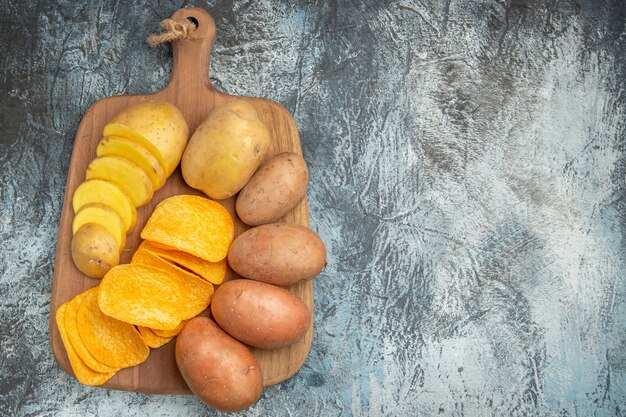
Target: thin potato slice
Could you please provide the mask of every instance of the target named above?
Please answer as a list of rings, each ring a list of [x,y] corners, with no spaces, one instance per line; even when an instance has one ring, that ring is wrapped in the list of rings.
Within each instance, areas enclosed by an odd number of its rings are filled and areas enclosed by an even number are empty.
[[[129,139],[118,136],[107,136],[101,139],[96,150],[97,156],[121,156],[131,161],[143,169],[150,179],[155,190],[159,189],[165,184],[166,178],[165,171],[159,162],[149,151],[139,144]]]
[[[150,329],[146,327],[141,326],[137,326],[138,331],[146,344],[151,348],[155,349],[160,347],[168,343],[173,337],[162,337],[157,335]]]
[[[170,248],[160,244],[146,240],[141,243],[138,250],[144,248],[151,251],[160,257],[183,267],[195,273],[215,285],[219,285],[224,281],[227,270],[227,264],[226,259],[216,262],[210,262],[185,252]]]
[[[103,136],[117,136],[129,139],[142,146],[150,152],[157,160],[165,171],[167,171],[167,164],[162,154],[152,142],[151,142],[141,134],[129,127],[120,123],[112,122],[105,125],[103,132]]]
[[[119,250],[122,251],[126,242],[126,235],[124,226],[120,217],[113,209],[103,204],[98,204],[94,203],[83,206],[75,215],[72,225],[72,232],[74,236],[82,226],[86,224],[93,223],[98,224],[105,228],[114,238]]]
[[[210,303],[213,292],[213,288],[211,284],[199,278],[194,280],[151,266],[138,264],[124,264],[112,268],[104,277],[98,291],[98,303],[101,310],[104,314],[125,322],[154,329],[170,330],[176,328],[181,321],[194,317],[205,309]]]
[[[147,174],[136,164],[125,158],[117,156],[103,156],[92,160],[87,169],[86,175],[86,179],[100,179],[107,180],[121,187],[130,197],[134,206],[139,207],[148,203],[154,195],[154,188]]]
[[[90,292],[97,292],[97,288],[93,288],[78,295],[68,303],[64,317],[64,322],[68,337],[73,347],[78,355],[88,367],[95,371],[104,373],[115,372],[119,370],[119,367],[115,367],[109,366],[97,360],[89,351],[82,340],[78,330],[77,321],[77,316],[78,306]]]
[[[177,335],[181,332],[188,320],[183,320],[177,327],[171,330],[167,330],[151,329],[154,334],[161,337],[173,337]]]
[[[74,193],[72,202],[74,213],[76,213],[83,207],[88,204],[99,203],[106,205],[115,210],[120,217],[124,225],[125,230],[127,234],[131,232],[135,225],[137,216],[136,210],[129,196],[119,187],[109,181],[93,179],[82,182]]]
[[[221,204],[202,197],[190,195],[178,195],[162,201],[155,209],[141,233],[141,238],[159,243],[193,255],[210,262],[218,262],[226,257],[229,247],[234,237],[234,223],[229,213]]]
[[[77,380],[85,385],[96,386],[101,385],[111,378],[116,372],[111,372],[105,373],[97,372],[88,367],[78,355],[70,341],[64,324],[66,308],[67,308],[68,302],[67,302],[58,307],[55,317],[58,329],[69,359],[71,367]]]
[[[120,368],[131,367],[146,361],[150,351],[137,330],[132,325],[104,315],[98,306],[98,291],[89,291],[78,307],[77,318],[77,323],[79,334],[86,347],[96,360],[109,366]]]

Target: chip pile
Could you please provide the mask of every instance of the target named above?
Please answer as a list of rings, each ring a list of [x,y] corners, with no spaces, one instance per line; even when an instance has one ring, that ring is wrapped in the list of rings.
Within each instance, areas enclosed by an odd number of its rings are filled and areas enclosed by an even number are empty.
[[[213,285],[222,284],[226,274],[226,256],[234,235],[234,224],[228,211],[218,203],[199,196],[179,195],[165,200],[158,205],[141,233],[143,241],[134,255],[130,264],[116,266],[105,275],[99,286],[85,291],[59,307],[56,313],[56,321],[74,373],[78,380],[87,385],[101,385],[111,378],[118,370],[140,364],[147,359],[151,348],[158,348],[166,344],[182,330],[186,321],[201,313],[209,306],[214,290]]]

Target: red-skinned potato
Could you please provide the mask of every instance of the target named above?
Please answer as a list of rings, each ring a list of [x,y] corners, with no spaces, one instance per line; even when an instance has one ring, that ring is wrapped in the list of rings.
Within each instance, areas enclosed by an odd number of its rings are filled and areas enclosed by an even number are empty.
[[[227,334],[216,324],[211,319],[204,317],[196,317],[188,322],[177,337],[175,352],[176,362],[183,377],[192,392],[208,405],[218,410],[228,412],[235,412],[248,408],[259,399],[263,388],[262,375],[258,362],[250,350],[244,345]]]
[[[284,152],[273,157],[260,167],[250,180],[240,192],[236,202],[236,210],[241,220],[245,223],[253,226],[275,222],[297,206],[306,196],[308,185],[308,172],[306,163],[300,155],[292,152]]]
[[[311,319],[310,311],[304,303],[290,292],[282,288],[260,282],[243,279],[237,279],[222,284],[216,291],[212,299],[211,310],[213,317],[222,329],[238,340],[251,346],[263,349],[275,349],[284,347],[292,344],[303,337],[310,325]]]
[[[229,250],[228,257],[228,262],[232,269],[243,277],[280,286],[290,286],[313,278],[321,272],[326,262],[326,250],[323,242],[317,234],[307,227],[299,224],[273,223],[252,228],[243,233],[234,240]]]

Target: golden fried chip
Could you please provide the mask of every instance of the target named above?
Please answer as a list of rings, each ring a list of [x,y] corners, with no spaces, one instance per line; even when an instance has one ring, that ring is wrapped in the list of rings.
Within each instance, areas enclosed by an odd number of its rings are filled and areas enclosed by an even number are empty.
[[[136,326],[140,334],[146,344],[151,348],[155,349],[160,347],[164,345],[170,341],[174,337],[162,337],[157,335],[150,329],[146,327],[140,326]]]
[[[133,256],[131,263],[152,266],[183,277],[191,281],[200,280],[201,278],[197,275],[179,267],[172,263],[160,257],[150,250],[144,247],[140,247]]]
[[[112,367],[105,364],[96,359],[88,350],[79,334],[77,323],[77,313],[79,305],[89,293],[93,293],[97,292],[97,287],[96,287],[79,294],[69,302],[65,312],[64,324],[70,341],[74,349],[78,355],[88,367],[95,371],[104,373],[115,372],[119,370],[119,367]]]
[[[213,292],[213,286],[199,277],[192,279],[148,265],[136,264],[124,264],[112,268],[104,277],[99,287],[98,296],[98,304],[104,314],[125,322],[154,329],[170,330],[176,328],[181,321],[194,317],[205,309],[209,305]],[[193,273],[188,275],[194,278]]]
[[[218,203],[202,197],[190,195],[178,195],[162,201],[155,209],[141,233],[141,238],[159,243],[191,254],[210,262],[218,262],[225,258],[234,236],[234,226],[233,221],[228,211]]]
[[[65,314],[68,303],[64,303],[57,309],[56,316],[56,323],[69,359],[71,367],[77,380],[86,385],[96,386],[101,385],[111,378],[116,372],[104,373],[96,372],[87,366],[77,354],[72,345],[67,334],[64,322]]]
[[[177,327],[171,330],[167,330],[151,329],[154,334],[161,337],[173,337],[177,335],[184,327],[187,322],[187,320],[183,320]]]
[[[223,281],[226,275],[227,269],[227,263],[226,259],[216,262],[210,262],[188,253],[171,248],[165,246],[148,240],[144,240],[139,247],[138,251],[143,248],[148,249],[160,257],[183,267],[197,274],[206,280],[216,285],[220,285]]]
[[[77,320],[78,330],[81,338],[86,347],[96,360],[109,366],[121,368],[134,366],[146,361],[150,351],[137,330],[130,324],[117,320],[102,313],[98,305],[98,291],[89,291],[78,307]]]

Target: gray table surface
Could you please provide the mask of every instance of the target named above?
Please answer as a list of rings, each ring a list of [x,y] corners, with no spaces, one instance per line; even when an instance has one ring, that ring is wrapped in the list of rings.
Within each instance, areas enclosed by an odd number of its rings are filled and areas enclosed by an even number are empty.
[[[242,416],[524,416],[626,416],[626,57],[626,3],[622,0],[589,0],[221,1],[0,1],[0,254],[0,416],[182,416],[217,415],[192,396],[155,396],[85,387],[59,369],[49,349],[48,322],[56,237],[73,140],[82,114],[94,101],[111,95],[156,92],[167,84],[172,61],[170,47],[149,48],[144,39],[179,7],[193,4],[210,10],[219,29],[211,64],[213,83],[226,93],[270,98],[285,105],[296,118],[311,176],[309,196],[312,228],[326,240],[329,264],[315,282],[315,332],[310,355],[300,372],[285,383],[266,389],[260,401]]]

